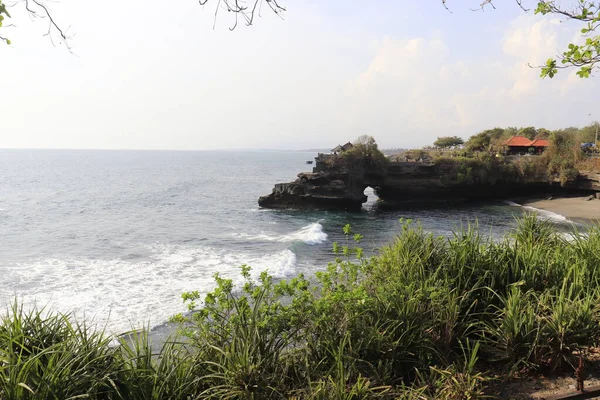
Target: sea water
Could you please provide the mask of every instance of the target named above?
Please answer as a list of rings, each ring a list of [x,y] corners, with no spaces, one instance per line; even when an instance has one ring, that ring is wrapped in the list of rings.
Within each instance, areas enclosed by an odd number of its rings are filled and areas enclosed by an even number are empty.
[[[482,204],[460,207],[399,211],[379,211],[372,188],[366,190],[369,200],[360,213],[321,211],[277,211],[261,209],[256,205],[258,197],[269,193],[275,183],[293,181],[298,173],[312,168],[304,163],[317,155],[306,152],[232,151],[107,151],[85,150],[0,150],[0,308],[6,309],[15,299],[29,307],[35,305],[65,312],[102,324],[111,332],[118,333],[147,325],[154,327],[163,324],[170,316],[186,310],[181,298],[182,292],[196,290],[205,293],[214,288],[214,273],[239,281],[239,267],[243,264],[251,266],[255,276],[265,269],[278,278],[291,277],[299,273],[311,274],[326,267],[331,258],[332,242],[345,240],[341,229],[347,224],[366,237],[361,245],[371,255],[400,231],[400,218],[417,220],[426,231],[449,237],[456,230],[476,222],[484,233],[499,238],[515,225],[514,217],[528,210],[514,203]],[[572,222],[561,216],[544,211],[543,215],[565,229]]]

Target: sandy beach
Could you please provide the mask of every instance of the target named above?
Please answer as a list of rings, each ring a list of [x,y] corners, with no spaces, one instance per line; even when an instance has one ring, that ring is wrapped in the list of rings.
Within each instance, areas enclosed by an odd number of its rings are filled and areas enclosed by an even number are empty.
[[[551,199],[526,201],[521,204],[524,206],[528,206],[543,210],[549,211],[563,216],[568,218],[593,220],[596,221],[600,221],[600,200],[598,199],[588,200],[589,196],[581,197],[557,198]]]

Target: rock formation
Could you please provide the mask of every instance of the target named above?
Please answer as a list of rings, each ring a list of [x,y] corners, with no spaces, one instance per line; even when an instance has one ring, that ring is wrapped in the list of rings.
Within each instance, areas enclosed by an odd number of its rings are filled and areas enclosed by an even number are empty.
[[[288,208],[301,209],[312,208],[354,210],[359,210],[368,197],[364,195],[365,186],[357,183],[349,173],[328,173],[319,172],[315,173],[300,173],[294,182],[288,183],[276,184],[271,194],[259,198],[259,205],[268,208]]]
[[[437,205],[476,200],[509,198],[566,193],[575,191],[589,194],[600,190],[600,174],[581,174],[579,178],[565,187],[561,187],[559,182],[537,181],[521,182],[502,173],[497,174],[493,180],[480,178],[474,173],[475,179],[467,180],[449,180],[439,166],[414,162],[390,162],[384,172],[372,171],[367,168],[342,169],[332,168],[324,163],[321,155],[312,173],[300,173],[295,181],[290,183],[276,184],[272,193],[259,199],[259,206],[268,208],[291,209],[332,209],[354,211],[360,210],[363,203],[368,200],[363,191],[369,186],[374,189],[383,206],[395,208],[414,206]]]

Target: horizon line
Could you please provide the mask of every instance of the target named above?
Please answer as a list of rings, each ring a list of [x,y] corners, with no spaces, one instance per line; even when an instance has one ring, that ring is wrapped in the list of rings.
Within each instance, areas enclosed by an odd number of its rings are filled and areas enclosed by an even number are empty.
[[[227,148],[205,149],[177,149],[161,148],[157,149],[147,148],[77,148],[55,147],[0,147],[0,151],[5,150],[22,150],[59,151],[157,151],[190,152],[230,151],[266,151],[277,152],[275,151],[284,152],[312,152],[325,149],[326,148],[318,149],[285,149],[263,148]]]

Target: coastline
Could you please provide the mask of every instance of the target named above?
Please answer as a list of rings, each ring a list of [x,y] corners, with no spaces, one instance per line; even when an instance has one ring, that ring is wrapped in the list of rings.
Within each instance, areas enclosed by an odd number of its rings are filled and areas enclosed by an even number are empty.
[[[532,207],[538,209],[552,212],[563,216],[567,218],[595,222],[600,222],[600,200],[596,199],[589,200],[590,196],[586,196],[582,197],[562,197],[549,199],[523,200],[522,206]]]

